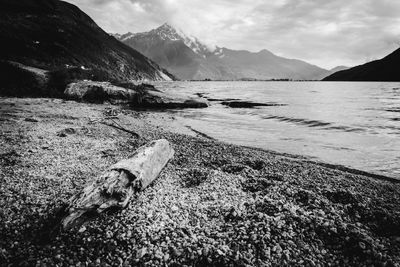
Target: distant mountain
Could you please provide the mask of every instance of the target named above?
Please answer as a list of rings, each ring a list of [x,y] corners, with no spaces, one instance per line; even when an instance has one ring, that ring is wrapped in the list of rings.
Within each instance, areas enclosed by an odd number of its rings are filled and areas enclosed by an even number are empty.
[[[141,33],[129,33],[121,35],[113,35],[119,40],[142,53],[156,62],[161,66],[169,70],[172,74],[181,79],[188,80],[201,80],[205,79],[222,80],[255,79],[285,79],[318,80],[330,74],[329,71],[307,63],[301,60],[289,59],[277,56],[267,50],[262,50],[256,53],[243,50],[238,51],[219,47],[211,48],[201,42],[195,37],[188,36],[181,31],[176,29],[168,24],[164,24],[158,28],[150,31]]]
[[[320,78],[320,80],[321,80],[339,71],[345,70],[350,68],[351,67],[343,66],[338,66],[336,67],[335,67],[329,70],[325,73],[323,77]]]
[[[345,70],[339,71],[325,78],[324,81],[400,81],[400,49],[398,49],[382,59],[370,62],[363,65],[358,66]]]
[[[156,80],[170,79],[170,75],[153,62],[140,53],[116,40],[105,32],[88,16],[77,7],[66,2],[55,0],[0,0],[0,37],[1,41],[0,60],[19,62],[26,65],[49,70],[76,66],[85,69],[95,69],[104,73],[111,78],[125,80],[141,80],[145,79]]]
[[[329,72],[333,73],[332,74],[336,72],[349,69],[351,67],[343,66],[339,66],[335,67],[329,70]]]

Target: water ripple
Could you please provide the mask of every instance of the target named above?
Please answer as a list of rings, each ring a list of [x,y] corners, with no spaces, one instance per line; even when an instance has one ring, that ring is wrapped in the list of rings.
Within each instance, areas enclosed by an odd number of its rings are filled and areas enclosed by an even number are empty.
[[[320,127],[324,129],[331,130],[341,130],[347,132],[365,132],[365,130],[361,128],[358,128],[346,126],[334,125],[333,123],[316,120],[312,120],[296,118],[280,116],[264,116],[263,119],[274,119],[285,122],[289,122],[301,125],[304,125],[308,127]]]

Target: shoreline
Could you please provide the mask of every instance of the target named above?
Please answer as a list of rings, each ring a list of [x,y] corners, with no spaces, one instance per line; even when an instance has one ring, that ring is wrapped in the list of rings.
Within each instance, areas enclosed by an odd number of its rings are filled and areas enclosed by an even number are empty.
[[[370,172],[361,170],[359,169],[353,168],[338,164],[334,164],[321,161],[317,160],[313,160],[304,155],[298,155],[287,153],[255,147],[251,146],[239,145],[222,141],[212,137],[200,131],[194,129],[190,126],[185,126],[200,136],[204,138],[218,142],[220,142],[235,145],[246,148],[258,150],[262,151],[266,153],[270,153],[288,157],[294,160],[299,160],[305,162],[307,162],[336,170],[338,170],[358,175],[360,175],[380,180],[396,183],[400,183],[400,179],[398,178]]]
[[[400,178],[395,177],[363,170],[344,165],[326,162],[316,159],[312,159],[305,155],[297,154],[293,154],[272,150],[265,149],[260,147],[252,146],[241,145],[232,143],[217,139],[205,133],[195,129],[191,126],[182,124],[182,127],[185,127],[193,132],[198,136],[201,137],[218,142],[229,144],[251,149],[262,151],[266,153],[270,153],[288,157],[292,159],[304,161],[319,165],[333,169],[340,170],[342,171],[369,177],[376,179],[387,181],[395,183],[400,183]],[[162,111],[156,111],[156,113],[164,114]],[[152,110],[143,110],[147,112],[152,113]],[[180,132],[183,134],[187,134],[187,132]]]
[[[57,99],[0,98],[0,120],[1,128],[0,143],[4,149],[0,154],[0,203],[2,207],[0,219],[0,259],[2,263],[16,265],[24,264],[61,265],[141,265],[184,264],[201,266],[210,265],[339,265],[382,264],[388,266],[400,266],[400,183],[371,178],[361,173],[352,173],[287,154],[229,144],[205,138],[194,137],[184,125],[178,126],[170,114],[126,110],[118,106],[89,104]],[[103,214],[73,232],[57,231],[50,234],[46,230],[54,221],[55,211],[90,180],[113,163],[130,155],[141,145],[158,138],[165,138],[170,141],[176,152],[175,156],[152,185],[137,197],[125,210]],[[141,135],[139,139],[133,135],[93,121],[108,114],[117,114],[119,124]]]
[[[302,155],[298,155],[280,152],[272,150],[269,150],[261,148],[248,146],[243,146],[241,147],[246,147],[252,149],[260,150],[265,152],[268,153],[274,153],[287,156],[292,159],[307,162],[336,170],[347,172],[352,174],[366,176],[374,179],[386,181],[396,183],[400,183],[400,179],[398,178],[393,177],[380,174],[367,171],[364,171],[359,169],[337,164],[330,163],[317,160],[310,159],[306,156]]]

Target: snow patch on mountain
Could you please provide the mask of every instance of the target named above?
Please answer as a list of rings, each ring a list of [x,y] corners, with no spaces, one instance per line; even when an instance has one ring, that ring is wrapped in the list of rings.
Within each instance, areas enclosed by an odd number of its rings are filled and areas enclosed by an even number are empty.
[[[216,46],[210,45],[205,44],[195,37],[190,35],[185,34],[182,30],[175,28],[169,24],[165,23],[159,27],[148,32],[137,33],[133,33],[129,32],[125,34],[114,34],[112,35],[121,41],[125,42],[133,38],[138,38],[146,36],[153,36],[153,38],[159,38],[165,41],[181,41],[194,52],[199,55],[205,58],[216,50]]]
[[[183,43],[195,52],[195,53],[205,57],[207,53],[211,53],[212,52],[209,48],[209,47],[204,44],[197,39],[196,37],[187,35],[181,30],[173,27],[167,23],[152,31],[159,36],[164,40],[179,41],[179,40],[185,42]]]
[[[224,58],[225,56],[225,55],[222,48],[218,47],[217,46],[213,53],[214,55],[220,58]]]
[[[128,32],[128,33],[121,36],[120,39],[122,42],[132,38],[136,36],[137,34],[138,33],[134,33]]]

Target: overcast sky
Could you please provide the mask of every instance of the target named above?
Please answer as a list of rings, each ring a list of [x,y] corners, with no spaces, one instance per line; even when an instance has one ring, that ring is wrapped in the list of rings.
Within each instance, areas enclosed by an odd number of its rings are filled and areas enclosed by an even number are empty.
[[[352,66],[383,57],[400,46],[400,0],[243,0],[66,0],[78,6],[89,15],[105,30],[112,33],[141,32],[155,28],[166,22],[181,29],[188,34],[194,35],[209,45],[254,51],[266,49],[280,56],[305,60],[311,63],[327,68],[343,65]]]

